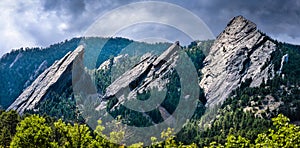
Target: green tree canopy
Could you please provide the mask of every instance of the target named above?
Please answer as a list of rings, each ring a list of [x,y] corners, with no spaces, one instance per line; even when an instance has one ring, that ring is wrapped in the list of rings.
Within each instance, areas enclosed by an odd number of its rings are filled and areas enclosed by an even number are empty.
[[[16,128],[16,133],[12,141],[10,146],[18,148],[23,147],[27,147],[25,148],[32,147],[49,147],[55,143],[51,142],[53,132],[52,131],[51,127],[46,124],[45,122],[45,118],[41,117],[38,115],[32,115],[25,118],[25,119],[20,122]]]
[[[275,127],[275,129],[270,128],[266,133],[258,134],[258,138],[256,139],[254,143],[250,143],[250,140],[240,136],[236,137],[234,135],[230,135],[227,137],[227,141],[225,145],[218,144],[215,142],[210,143],[210,147],[225,147],[229,148],[233,147],[235,148],[250,147],[268,147],[281,148],[300,147],[300,127],[289,123],[289,119],[280,113],[277,117],[273,118],[272,117],[273,124]]]
[[[77,123],[74,123],[74,125],[71,125],[69,122],[68,124],[64,123],[61,119],[54,123],[55,130],[60,138],[58,140],[58,146],[61,147],[66,147],[75,148],[86,147],[91,144],[92,138],[89,128],[85,125],[83,124],[81,125]]]

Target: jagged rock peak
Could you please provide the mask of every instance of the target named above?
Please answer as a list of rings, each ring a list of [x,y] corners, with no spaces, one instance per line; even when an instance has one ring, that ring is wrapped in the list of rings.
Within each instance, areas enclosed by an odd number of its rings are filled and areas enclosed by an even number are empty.
[[[208,55],[204,61],[204,68],[201,70],[204,76],[199,84],[203,88],[209,104],[215,105],[224,101],[232,91],[238,87],[243,82],[247,79],[252,79],[251,86],[259,86],[263,80],[267,80],[273,77],[274,72],[272,63],[268,63],[271,57],[271,53],[276,50],[276,45],[271,41],[269,37],[258,31],[256,25],[242,16],[237,16],[230,21],[225,29],[217,38],[212,46]]]
[[[256,24],[249,20],[248,20],[242,16],[237,16],[233,18],[227,25],[227,26],[224,31],[226,34],[230,34],[234,36],[235,34],[243,32],[246,34],[256,30],[257,27]]]
[[[82,58],[84,50],[83,46],[78,46],[73,52],[69,52],[61,59],[57,61],[51,66],[38,76],[32,84],[24,90],[22,94],[9,106],[7,110],[15,110],[19,113],[22,114],[27,110],[31,110],[35,109],[36,105],[46,96],[50,91],[54,89],[61,88],[63,89],[67,84],[68,82],[72,81],[72,74],[71,74],[73,63],[76,59],[78,57]]]

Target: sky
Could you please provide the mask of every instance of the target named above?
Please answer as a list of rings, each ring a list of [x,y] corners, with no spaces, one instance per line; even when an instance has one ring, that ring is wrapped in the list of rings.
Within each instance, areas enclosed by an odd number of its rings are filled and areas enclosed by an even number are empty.
[[[2,35],[0,39],[0,56],[14,49],[22,47],[46,47],[52,44],[76,37],[83,36],[93,23],[103,16],[111,12],[115,12],[120,9],[117,8],[142,1],[132,0],[40,0],[28,0],[24,1],[16,0],[1,0],[0,3],[0,34]],[[275,39],[286,42],[296,44],[300,44],[300,0],[288,0],[286,1],[278,0],[193,0],[164,0],[163,2],[174,4],[187,10],[202,20],[210,30],[215,37],[224,30],[227,24],[234,16],[241,15],[257,24],[258,28],[265,33]],[[180,31],[172,26],[149,23],[144,25],[138,24],[129,27],[119,31],[118,35],[134,39],[142,38],[141,33],[145,41],[153,36],[165,41],[184,40],[186,35],[182,38],[174,38]],[[146,5],[143,10],[135,13],[129,11],[121,12],[126,16],[136,16],[141,17],[160,16],[162,12],[153,9],[149,9]],[[180,15],[175,13],[178,19],[172,20],[172,23],[181,24],[189,24],[192,22],[184,22]],[[108,24],[112,25],[115,23],[112,18]],[[171,18],[165,17],[166,21]],[[118,20],[118,18],[113,19]]]

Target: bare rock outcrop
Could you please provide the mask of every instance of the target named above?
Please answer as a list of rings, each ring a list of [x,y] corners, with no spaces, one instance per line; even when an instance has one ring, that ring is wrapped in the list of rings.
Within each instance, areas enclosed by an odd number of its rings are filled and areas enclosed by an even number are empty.
[[[259,86],[263,80],[267,80],[273,77],[274,72],[272,63],[268,63],[271,57],[271,53],[276,50],[276,46],[269,37],[260,32],[255,24],[241,16],[237,16],[230,21],[224,31],[218,36],[210,50],[209,54],[204,61],[204,68],[202,69],[203,77],[200,83],[200,87],[204,89],[205,94],[208,101],[208,105],[215,105],[224,101],[232,91],[238,87],[243,82],[247,79],[252,79],[250,86],[252,87]]]
[[[177,42],[171,46],[163,53],[158,57],[153,55],[147,54],[147,56],[143,57],[141,61],[132,68],[124,73],[111,84],[107,87],[106,92],[103,97],[101,104],[97,108],[97,110],[102,110],[107,106],[107,102],[113,97],[117,97],[119,101],[115,106],[116,106],[125,102],[125,100],[129,100],[136,97],[136,93],[141,93],[153,89],[158,89],[160,92],[168,82],[166,75],[170,73],[175,66],[178,56],[178,51],[182,49]],[[143,108],[143,104],[137,104],[142,108]],[[160,111],[167,111],[161,107]]]
[[[84,52],[83,46],[79,46],[75,51],[67,53],[63,58],[58,61],[57,61],[50,67],[37,77],[33,83],[23,91],[23,93],[9,106],[7,110],[11,110],[12,109],[17,111],[18,113],[23,114],[25,110],[30,110],[35,109],[35,106],[47,95],[50,90],[56,89],[60,89],[67,85],[68,85],[69,82],[72,82],[72,67],[73,63],[77,57],[82,57],[83,55],[83,50]]]

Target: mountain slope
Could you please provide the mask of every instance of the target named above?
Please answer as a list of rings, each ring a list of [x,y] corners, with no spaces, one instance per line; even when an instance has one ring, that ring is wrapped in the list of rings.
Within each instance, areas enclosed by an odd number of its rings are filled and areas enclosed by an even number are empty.
[[[0,86],[1,87],[0,92],[0,104],[3,108],[7,108],[22,92],[25,88],[29,86],[41,73],[53,64],[55,60],[57,60],[61,58],[70,51],[72,51],[77,47],[79,42],[80,42],[80,38],[75,38],[70,40],[56,44],[50,46],[46,48],[23,48],[16,50],[4,55],[0,60],[0,71],[1,75],[0,80],[1,81]]]
[[[142,60],[119,77],[107,87],[105,93],[98,105],[94,107],[100,114],[96,114],[93,110],[89,109],[95,106],[89,102],[95,102],[96,98],[90,99],[87,103],[82,105],[83,115],[88,121],[89,125],[93,126],[100,117],[103,123],[108,123],[111,121],[111,117],[115,118],[120,118],[130,127],[128,132],[132,132],[136,133],[135,138],[127,137],[129,138],[125,140],[130,143],[139,141],[143,139],[159,134],[164,128],[171,127],[176,131],[180,130],[182,125],[195,114],[201,116],[204,111],[205,98],[202,98],[201,91],[198,82],[197,70],[189,59],[186,53],[188,49],[182,49],[179,45],[179,43],[175,43],[158,56],[154,55],[145,56]],[[144,127],[148,129],[157,129],[145,133],[143,128],[137,128],[140,127]],[[147,143],[152,142],[147,140]]]
[[[53,90],[53,89],[57,90],[61,92],[68,87],[69,84],[72,78],[72,67],[75,60],[83,56],[83,47],[79,46],[77,49],[72,52],[67,53],[61,60],[57,61],[50,67],[41,74],[30,86],[26,88],[20,96],[9,106],[7,110],[12,110],[10,109],[16,110],[19,114],[23,114],[25,110],[33,110],[37,104],[45,98],[45,96],[49,95],[49,92]]]
[[[210,50],[209,54],[204,61],[204,68],[202,69],[203,77],[200,83],[200,85],[204,90],[209,105],[215,105],[224,101],[232,91],[239,87],[241,83],[246,81],[247,79],[251,81],[250,84],[251,87],[259,86],[262,82],[274,77],[274,73],[273,64],[267,62],[271,60],[271,55],[276,49],[276,45],[270,38],[259,31],[254,23],[241,16],[237,16],[230,21],[224,31],[218,36]]]
[[[122,38],[111,38],[89,37],[82,37],[80,38],[76,38],[52,45],[46,48],[23,48],[15,50],[10,53],[4,55],[0,60],[0,71],[1,75],[0,80],[1,81],[0,86],[0,105],[3,108],[7,108],[22,92],[25,89],[32,84],[33,81],[45,70],[52,65],[55,61],[60,59],[64,56],[70,51],[73,51],[80,44],[85,44],[87,50],[86,56],[96,59],[92,65],[87,68],[96,68],[103,62],[108,59],[112,56],[117,56],[121,52],[125,52],[132,55],[135,54],[142,54],[146,52],[153,51],[156,53],[160,53],[171,44],[165,43],[149,44],[141,42],[136,42],[128,39]]]
[[[274,40],[257,30],[256,25],[242,16],[238,16],[233,19],[222,33],[218,37],[204,63],[205,66],[202,71],[204,76],[200,84],[204,89],[208,102],[209,109],[206,115],[199,121],[191,122],[189,126],[180,137],[181,141],[190,142],[197,142],[200,147],[208,145],[214,141],[224,144],[228,135],[242,136],[254,142],[258,133],[266,132],[270,128],[274,128],[271,123],[271,118],[279,114],[283,114],[291,119],[292,123],[299,124],[300,116],[300,63],[300,46],[283,43]],[[198,133],[186,138],[188,136],[195,131],[199,130],[199,124],[203,126],[203,122],[205,128]]]
[[[102,107],[106,108],[108,101],[116,97],[118,98],[118,102],[115,102],[111,108],[112,109],[121,104],[123,104],[127,101],[137,97],[138,94],[142,94],[150,91],[153,99],[153,95],[157,97],[166,95],[166,91],[168,91],[166,88],[167,84],[170,83],[171,79],[176,79],[176,77],[169,77],[175,72],[175,68],[178,68],[180,52],[184,52],[181,48],[178,43],[175,43],[159,56],[149,56],[133,67],[118,78],[110,85],[107,87],[105,95],[103,97],[103,102],[99,105],[98,110]],[[167,118],[174,111],[173,104],[155,104],[159,106],[158,110],[163,117]],[[147,103],[152,103],[145,101],[137,101],[140,103],[132,102],[126,105],[130,105],[134,104],[138,106],[143,110],[147,112],[150,109],[147,109]],[[196,74],[198,73],[191,68],[185,67],[190,70],[189,74]],[[192,81],[192,78],[190,78],[190,86],[193,82],[197,82],[197,75],[194,75],[195,81]],[[156,101],[160,102],[163,100],[157,100]],[[185,63],[179,63],[183,65],[187,63]],[[181,80],[185,78],[182,76]],[[145,100],[149,98],[143,98]],[[177,97],[172,99],[178,99]],[[184,93],[189,93],[187,92],[181,92]],[[189,66],[188,64],[184,66]],[[195,84],[194,87],[197,87]],[[153,91],[150,90],[156,89]],[[194,89],[200,89],[196,88]]]

